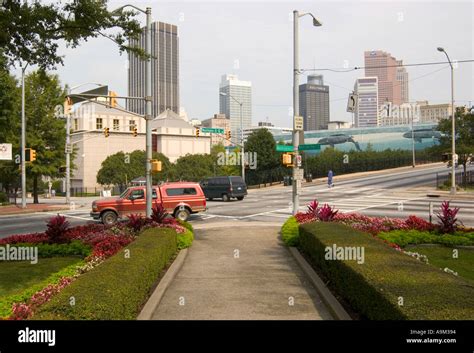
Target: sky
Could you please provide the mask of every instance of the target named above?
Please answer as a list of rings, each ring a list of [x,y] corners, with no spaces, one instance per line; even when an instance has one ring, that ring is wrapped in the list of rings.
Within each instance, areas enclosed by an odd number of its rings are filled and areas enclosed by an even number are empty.
[[[292,13],[294,9],[314,14],[323,25],[313,28],[310,16],[300,18],[300,68],[314,71],[306,71],[300,78],[300,83],[305,83],[307,74],[323,74],[325,83],[330,86],[330,119],[351,121],[351,114],[346,112],[347,97],[352,90],[356,79],[365,75],[363,69],[344,73],[322,70],[329,68],[343,69],[364,65],[364,50],[385,50],[406,64],[445,61],[446,57],[435,48],[443,46],[453,61],[474,59],[474,38],[473,31],[474,7],[472,1],[456,2],[424,1],[420,2],[390,1],[352,2],[332,1],[261,1],[212,1],[112,1],[108,2],[110,11],[127,3],[143,8],[151,6],[153,20],[177,24],[179,37],[180,105],[186,109],[189,119],[208,119],[219,110],[219,85],[222,75],[228,73],[237,74],[240,80],[252,81],[252,123],[269,120],[276,126],[291,127],[293,48],[293,32]],[[62,83],[73,86],[86,82],[96,82],[106,84],[120,95],[127,95],[127,55],[120,55],[115,43],[105,38],[94,38],[74,49],[61,46],[60,54],[65,56],[63,65],[56,70]],[[449,64],[432,66],[408,67],[410,101],[427,100],[432,104],[449,102],[451,97]],[[459,63],[454,70],[456,104],[474,104],[474,63]],[[144,23],[144,14],[136,17]]]

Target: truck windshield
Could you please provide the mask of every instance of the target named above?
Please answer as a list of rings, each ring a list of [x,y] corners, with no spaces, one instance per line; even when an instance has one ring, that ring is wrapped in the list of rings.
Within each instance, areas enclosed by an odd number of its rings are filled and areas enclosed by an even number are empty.
[[[130,189],[127,189],[123,192],[122,193],[119,197],[121,199],[126,198],[124,197],[128,194],[129,190]]]

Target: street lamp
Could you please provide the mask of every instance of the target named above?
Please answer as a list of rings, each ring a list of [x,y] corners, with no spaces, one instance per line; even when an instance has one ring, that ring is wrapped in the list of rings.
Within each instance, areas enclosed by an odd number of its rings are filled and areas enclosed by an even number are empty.
[[[125,7],[131,7],[145,14],[146,14],[145,50],[147,56],[145,70],[145,93],[146,111],[145,115],[146,127],[146,217],[150,217],[152,212],[152,174],[151,170],[152,150],[152,142],[151,125],[152,115],[151,78],[151,8],[147,7],[145,11],[133,5],[128,4],[123,6],[122,6],[112,12],[113,15],[120,15]]]
[[[227,95],[240,105],[240,130],[241,134],[240,138],[241,146],[241,172],[243,181],[245,182],[245,168],[244,147],[243,126],[243,122],[242,109],[243,103],[238,100],[231,95],[224,92],[220,92],[221,97],[222,96],[227,96]]]
[[[441,47],[436,48],[439,52],[443,52],[446,56],[450,65],[451,71],[451,102],[452,124],[452,161],[451,159],[452,166],[451,185],[451,189],[450,194],[456,194],[455,168],[455,119],[454,96],[454,72],[452,63],[446,51]]]
[[[295,130],[295,117],[299,115],[299,66],[299,38],[298,34],[299,28],[299,18],[308,15],[313,18],[313,26],[317,27],[322,26],[322,23],[316,19],[314,15],[310,13],[304,13],[300,14],[297,10],[293,10],[294,37],[294,41],[293,45],[294,51],[293,82],[293,142],[295,158],[296,162],[298,159],[299,135],[299,131]],[[298,212],[299,204],[299,181],[293,181],[293,193],[292,197],[293,207],[293,216]],[[298,169],[297,163],[295,163],[293,168],[295,176]]]

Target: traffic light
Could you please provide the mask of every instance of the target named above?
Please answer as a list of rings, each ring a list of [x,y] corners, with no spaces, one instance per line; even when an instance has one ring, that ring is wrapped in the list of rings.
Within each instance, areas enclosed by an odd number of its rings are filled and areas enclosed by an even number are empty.
[[[105,128],[104,129],[104,134],[106,138],[109,137],[109,128],[107,127]]]
[[[162,170],[162,162],[158,160],[151,160],[152,168],[152,172],[154,173],[163,171]]]
[[[64,107],[64,115],[70,114],[71,113],[72,105],[72,101],[70,97],[66,97],[66,98],[63,105]]]
[[[283,154],[282,155],[282,164],[288,167],[289,167],[293,166],[292,159],[292,154],[290,153],[285,153]]]
[[[115,108],[117,105],[117,99],[114,97],[117,97],[117,93],[113,91],[109,91],[109,98],[110,102],[109,104],[111,108]]]
[[[231,138],[231,131],[229,130],[227,131],[226,132],[226,137],[229,141]]]
[[[32,162],[36,160],[36,150],[29,148],[25,148],[25,162]]]
[[[139,134],[138,133],[137,127],[134,127],[132,131],[134,131],[132,133],[133,137],[135,137]]]
[[[200,129],[198,127],[197,129],[196,127],[195,132],[196,137],[199,137],[200,133]]]

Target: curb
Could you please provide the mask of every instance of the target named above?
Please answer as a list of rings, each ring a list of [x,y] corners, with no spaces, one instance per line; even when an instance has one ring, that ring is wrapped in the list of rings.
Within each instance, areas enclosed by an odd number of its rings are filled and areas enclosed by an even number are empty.
[[[141,311],[136,320],[151,320],[153,314],[157,308],[160,303],[163,296],[171,283],[178,273],[182,267],[187,256],[188,248],[181,250],[175,260],[169,268],[157,286]]]
[[[2,216],[6,216],[19,215],[36,213],[47,212],[64,211],[71,210],[71,208],[69,207],[62,207],[58,208],[50,208],[42,209],[44,208],[38,209],[29,209],[22,211],[2,212],[2,211],[0,207],[0,215]]]
[[[296,261],[310,280],[317,291],[333,316],[337,320],[352,320],[352,319],[339,302],[330,291],[324,283],[313,269],[303,257],[300,253],[296,247],[289,247],[289,251],[293,256]]]

